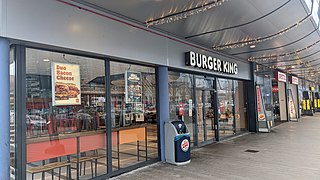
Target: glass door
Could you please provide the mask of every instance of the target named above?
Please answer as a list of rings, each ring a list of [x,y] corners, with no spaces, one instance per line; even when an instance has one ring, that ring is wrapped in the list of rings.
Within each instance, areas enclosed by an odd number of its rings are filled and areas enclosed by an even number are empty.
[[[208,143],[208,141],[212,141],[215,140],[215,134],[214,113],[214,90],[201,89],[197,89],[196,92],[197,104],[196,108],[197,112],[197,129],[198,145],[203,145]]]
[[[218,111],[219,115],[218,120],[219,118],[219,137],[222,138],[235,134],[235,120],[234,113],[235,109],[234,102],[234,93],[233,82],[232,80],[224,79],[220,79],[220,77],[217,81]]]
[[[211,78],[197,77],[196,80],[196,86],[194,95],[196,112],[195,117],[196,115],[195,122],[195,133],[197,140],[195,144],[199,146],[207,144],[214,141],[216,136],[215,135],[215,119],[214,108],[216,108],[216,106],[214,84],[215,79]]]
[[[204,107],[204,115],[205,127],[206,136],[205,140],[214,140],[215,138],[215,131],[214,116],[215,118],[214,111],[215,103],[214,99],[214,95],[215,91],[213,90],[205,90],[204,92],[203,90],[204,98],[204,102],[205,100]]]
[[[204,103],[205,105],[203,94],[204,96],[203,91],[202,89],[197,89],[196,92],[196,98],[197,106],[196,104],[197,119],[196,124],[198,145],[201,144],[203,144],[205,141],[205,108]]]

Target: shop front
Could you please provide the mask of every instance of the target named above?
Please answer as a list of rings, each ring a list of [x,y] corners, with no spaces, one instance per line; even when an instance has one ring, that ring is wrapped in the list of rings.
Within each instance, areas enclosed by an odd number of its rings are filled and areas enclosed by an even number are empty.
[[[10,164],[11,179],[100,179],[112,177],[158,161],[165,161],[164,123],[170,119],[182,120],[186,123],[190,132],[191,145],[197,147],[227,138],[243,132],[256,131],[255,107],[251,106],[254,98],[250,93],[254,93],[252,63],[219,53],[201,46],[154,31],[142,26],[126,22],[117,17],[100,16],[106,12],[93,13],[84,11],[75,4],[71,6],[54,1],[12,1],[5,5],[8,11],[6,28],[8,32],[0,38],[0,53],[4,58],[3,72],[8,72],[8,81],[2,80],[3,84],[7,83],[10,94],[0,92],[1,97],[8,100],[7,112],[3,111],[3,116],[7,115],[9,120],[7,131],[11,138],[3,136],[3,141],[10,142],[10,149],[2,152],[1,157],[8,155],[8,159],[0,161],[0,165]],[[32,23],[23,29],[14,27],[24,22]],[[39,18],[38,14],[43,14],[43,18]],[[37,34],[47,34],[42,36]]]
[[[158,161],[158,126],[156,102],[157,101],[155,76],[155,67],[120,62],[115,59],[102,59],[31,48],[24,48],[23,54],[18,52],[21,47],[13,46],[13,51],[17,58],[12,57],[11,87],[13,96],[16,87],[14,81],[15,73],[14,68],[15,62],[26,62],[17,64],[19,68],[25,70],[18,73],[22,78],[16,81],[25,85],[25,89],[19,89],[20,93],[25,93],[25,99],[17,99],[23,108],[19,111],[14,109],[15,104],[12,105],[11,114],[11,127],[15,128],[14,113],[25,114],[17,124],[23,127],[22,133],[16,132],[26,144],[25,148],[15,154],[25,153],[26,164],[17,168],[25,169],[26,179],[38,179],[50,177],[56,177],[68,179],[88,179],[101,176],[109,172],[119,173],[131,167]],[[11,166],[16,167],[15,162],[14,147],[13,150]]]
[[[210,62],[213,62],[213,65],[205,65],[199,63],[195,65],[198,69],[203,69],[203,73],[188,71],[183,71],[176,69],[169,70],[168,76],[169,84],[170,110],[170,119],[175,119],[184,121],[188,127],[191,135],[191,146],[197,147],[211,143],[244,132],[248,132],[247,105],[247,96],[246,92],[247,84],[247,80],[235,80],[236,78],[237,71],[241,71],[244,69],[238,69],[236,63],[234,64],[215,58],[201,54],[193,56],[192,52],[186,52],[186,66],[192,66],[190,59],[196,57],[202,60],[202,57]],[[212,74],[212,70],[215,71],[215,63],[216,61],[216,71],[220,71],[218,64],[230,64],[230,67],[237,67],[225,74],[229,77],[221,77],[222,73],[216,74]]]
[[[255,71],[256,77],[256,84],[260,93],[259,93],[261,96],[260,100],[256,100],[261,102],[259,103],[263,105],[260,106],[260,112],[261,111],[265,110],[265,119],[268,123],[269,126],[272,127],[275,125],[274,122],[275,115],[273,99],[273,92],[278,92],[278,87],[276,86],[272,86],[273,80],[272,82],[273,76],[273,70],[266,66],[258,65],[256,65],[256,73]],[[265,123],[261,126],[267,127]],[[264,112],[261,113],[264,114]]]
[[[286,90],[287,88],[287,84],[286,86],[287,80],[287,75],[284,73],[277,71],[275,71],[274,74],[274,78],[272,84],[273,95],[274,113],[275,118],[274,120],[275,124],[277,124],[288,121],[288,115],[287,100],[288,94]]]

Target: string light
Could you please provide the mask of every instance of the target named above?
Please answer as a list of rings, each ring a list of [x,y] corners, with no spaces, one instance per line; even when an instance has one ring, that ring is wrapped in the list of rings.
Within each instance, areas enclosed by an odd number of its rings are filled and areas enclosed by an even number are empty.
[[[270,55],[255,57],[251,57],[247,60],[251,61],[255,61],[257,60],[261,61],[272,60],[276,60],[280,58],[283,58],[289,56],[296,55],[308,50],[316,45],[320,42],[320,40],[317,41],[310,45],[304,48],[299,49],[291,52],[279,54]]]
[[[175,12],[177,9],[177,7],[174,11],[171,9],[168,14],[169,15],[164,15],[164,14],[160,17],[156,19],[151,18],[149,19],[145,22],[148,27],[151,26],[160,25],[169,23],[174,22],[179,20],[188,18],[188,17],[199,13],[204,12],[213,8],[221,5],[228,0],[209,0],[211,1],[207,1],[201,5],[200,6],[192,7],[192,4],[187,8],[184,10],[180,12],[174,13],[172,13],[172,11]]]
[[[247,38],[243,40],[237,42],[233,42],[222,45],[214,46],[213,49],[216,50],[220,50],[229,49],[238,48],[259,43],[270,40],[277,37],[282,35],[297,27],[304,22],[310,17],[311,17],[309,14],[308,16],[300,20],[294,24],[288,27],[281,30],[276,33],[262,37],[260,37],[253,39]]]

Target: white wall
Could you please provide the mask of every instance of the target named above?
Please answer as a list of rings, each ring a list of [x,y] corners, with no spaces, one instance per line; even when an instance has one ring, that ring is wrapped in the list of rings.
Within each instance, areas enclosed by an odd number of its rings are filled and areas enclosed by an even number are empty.
[[[217,54],[209,51],[199,46],[184,41],[178,42],[167,37],[162,37],[167,35],[156,32],[149,29],[120,19],[99,11],[90,12],[53,0],[0,0],[3,7],[6,11],[2,11],[1,18],[6,20],[0,22],[2,26],[1,36],[20,40],[33,42],[95,53],[143,62],[204,72],[204,70],[186,67],[184,63],[184,53],[190,50],[219,58],[228,61],[238,63],[239,75],[231,75],[209,72],[212,74],[218,74],[224,76],[229,76],[241,79],[250,79],[250,70],[247,62],[242,62],[229,56]],[[87,7],[88,10],[93,10]]]

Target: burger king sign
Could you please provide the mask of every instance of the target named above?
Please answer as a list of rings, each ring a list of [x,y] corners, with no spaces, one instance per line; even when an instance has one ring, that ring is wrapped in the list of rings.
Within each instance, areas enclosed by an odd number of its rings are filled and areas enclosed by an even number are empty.
[[[181,143],[181,149],[183,152],[187,152],[189,149],[190,145],[188,139],[184,139]]]

